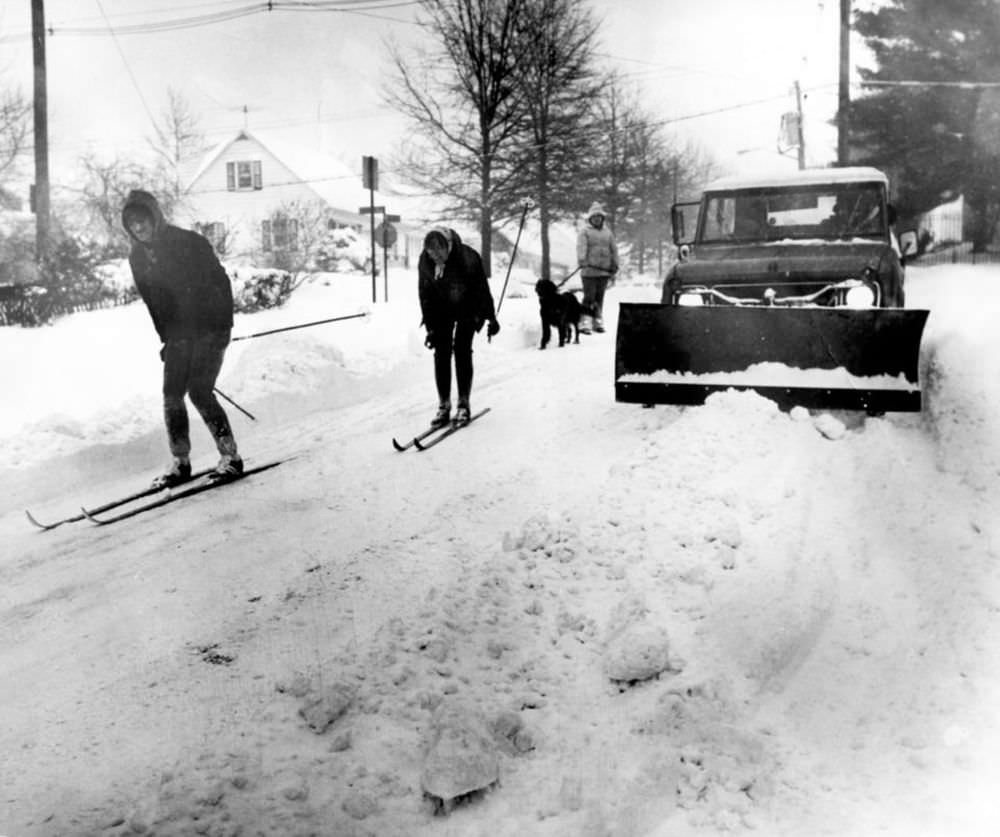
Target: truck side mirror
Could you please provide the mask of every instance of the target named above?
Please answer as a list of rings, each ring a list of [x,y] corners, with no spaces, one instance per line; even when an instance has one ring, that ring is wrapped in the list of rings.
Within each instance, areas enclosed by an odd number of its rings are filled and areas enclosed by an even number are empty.
[[[907,230],[899,236],[900,254],[905,257],[917,253],[918,247],[918,240],[916,230]]]
[[[674,205],[671,209],[671,214],[673,237],[673,242],[678,245],[685,239],[684,215],[678,206]]]
[[[678,246],[693,243],[697,229],[698,213],[700,209],[700,202],[674,203],[671,208],[671,219],[673,234],[673,243]]]

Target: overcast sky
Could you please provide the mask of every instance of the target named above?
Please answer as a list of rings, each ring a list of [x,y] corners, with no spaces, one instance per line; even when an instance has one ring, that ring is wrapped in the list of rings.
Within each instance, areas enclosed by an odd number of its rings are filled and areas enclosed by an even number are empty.
[[[221,22],[151,34],[127,34],[123,26],[237,12],[255,4],[243,0],[45,0],[46,24],[56,32],[46,40],[51,153],[54,181],[64,165],[86,151],[139,148],[164,109],[168,85],[178,90],[199,114],[210,139],[217,142],[245,125],[341,154],[348,162],[366,153],[386,158],[405,131],[380,101],[379,86],[388,78],[384,39],[389,36],[406,43],[421,37],[415,3],[370,0],[383,8],[362,13],[322,12],[279,12],[250,14]],[[643,103],[679,140],[695,139],[727,167],[795,162],[777,157],[775,147],[781,113],[795,108],[795,80],[803,87],[808,162],[822,165],[833,160],[836,139],[826,122],[836,114],[839,1],[833,0],[587,0],[602,22],[600,56],[640,87]],[[1,0],[0,5],[0,84],[32,90],[31,21],[29,0]]]

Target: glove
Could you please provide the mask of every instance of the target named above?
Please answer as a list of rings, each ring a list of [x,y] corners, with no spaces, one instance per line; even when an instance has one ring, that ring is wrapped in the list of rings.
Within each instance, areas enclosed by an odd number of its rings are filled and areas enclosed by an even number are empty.
[[[489,321],[487,332],[488,337],[491,338],[498,334],[500,330],[500,325],[496,319],[494,319]]]
[[[435,349],[435,336],[433,331],[428,330],[424,343],[425,347],[429,349]]]
[[[163,344],[159,352],[159,355],[161,362],[165,361],[166,348],[166,344]]]

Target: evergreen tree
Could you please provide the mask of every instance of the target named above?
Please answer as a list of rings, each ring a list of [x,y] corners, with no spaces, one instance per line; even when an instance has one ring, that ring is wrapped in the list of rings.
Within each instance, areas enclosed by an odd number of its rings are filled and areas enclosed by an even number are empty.
[[[896,0],[875,10],[855,13],[855,27],[875,55],[876,69],[860,69],[863,80],[882,83],[871,87],[872,92],[852,102],[849,112],[851,163],[874,164],[888,171],[893,179],[901,216],[911,218],[963,193],[971,219],[968,232],[976,249],[984,249],[1000,216],[1000,89],[990,85],[1000,84],[1000,5],[994,0]]]

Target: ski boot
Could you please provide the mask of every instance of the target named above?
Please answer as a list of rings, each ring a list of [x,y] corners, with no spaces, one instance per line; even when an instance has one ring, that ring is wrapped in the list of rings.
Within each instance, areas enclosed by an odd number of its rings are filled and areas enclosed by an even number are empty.
[[[431,429],[435,429],[443,427],[449,423],[451,414],[451,406],[449,402],[442,402],[430,424]]]
[[[209,481],[213,483],[219,483],[234,480],[242,476],[244,469],[244,465],[240,456],[235,455],[223,455],[215,469],[208,476]]]
[[[153,480],[151,487],[157,489],[162,489],[175,487],[189,481],[191,478],[192,470],[190,461],[186,459],[176,458],[175,459],[169,471]]]

